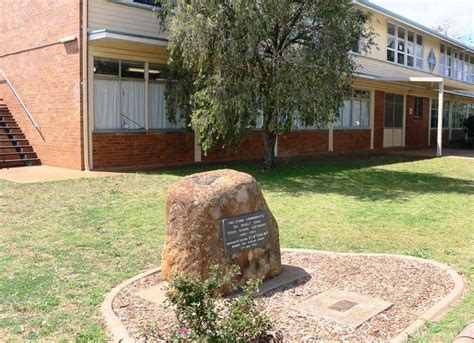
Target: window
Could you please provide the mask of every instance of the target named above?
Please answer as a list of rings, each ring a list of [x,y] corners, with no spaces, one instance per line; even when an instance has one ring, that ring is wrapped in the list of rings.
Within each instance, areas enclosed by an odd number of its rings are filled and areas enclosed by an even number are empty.
[[[419,69],[423,69],[423,37],[414,32],[388,22],[387,27],[387,61]]]
[[[474,84],[474,56],[471,56],[470,59],[470,80],[469,82]]]
[[[452,50],[451,48],[441,44],[440,49],[440,73],[442,76],[446,76],[450,78],[452,77]]]
[[[457,80],[470,83],[474,83],[474,57],[462,52],[454,52],[452,48],[441,44],[440,49],[440,75],[449,77]]]
[[[414,100],[414,109],[413,116],[416,117],[422,117],[423,115],[423,104],[424,98],[422,97],[415,97]]]
[[[350,51],[357,54],[361,54],[361,53],[363,50],[362,40],[360,39],[356,40],[355,40],[352,42]]]
[[[452,114],[452,128],[462,128],[463,126],[464,121],[468,116],[469,108],[467,104],[463,103],[459,103],[455,102],[453,105]]]
[[[433,73],[436,66],[437,61],[436,60],[435,54],[432,48],[428,56],[428,65],[430,73]]]
[[[113,61],[115,60],[95,59],[94,64],[94,125],[95,129],[144,129],[144,91],[145,84],[144,75],[144,63]]]
[[[94,82],[93,86],[94,116],[94,130],[135,130],[148,128],[159,129],[180,128],[184,125],[169,122],[166,117],[166,109],[164,95],[165,84],[160,76],[163,70],[163,66],[151,64],[148,66],[143,62],[125,61],[96,58],[94,62]],[[148,86],[148,103],[145,103],[145,90]],[[148,126],[145,122],[145,113],[148,107]]]
[[[149,125],[149,129],[172,129],[183,128],[184,124],[178,120],[177,122],[172,122],[168,120],[166,113],[166,109],[165,92],[166,86],[163,74],[165,71],[166,66],[157,64],[149,64],[149,86],[148,84]],[[177,115],[179,118],[179,113]]]
[[[462,80],[465,82],[469,82],[469,78],[470,64],[469,57],[466,53],[464,56],[463,71]]]
[[[438,102],[437,98],[432,100],[431,115],[431,127],[433,128],[437,128],[438,112]],[[443,106],[443,125],[442,123],[443,128],[448,128],[449,126],[449,108],[450,104],[449,101],[444,101]]]
[[[343,104],[340,109],[338,114],[336,115],[336,119],[334,123],[334,127],[354,128],[355,127],[367,128],[370,127],[370,93],[369,91],[353,89],[346,99],[344,99]]]
[[[403,95],[394,94],[390,93],[385,93],[384,112],[384,128],[403,128],[403,108],[404,100]]]

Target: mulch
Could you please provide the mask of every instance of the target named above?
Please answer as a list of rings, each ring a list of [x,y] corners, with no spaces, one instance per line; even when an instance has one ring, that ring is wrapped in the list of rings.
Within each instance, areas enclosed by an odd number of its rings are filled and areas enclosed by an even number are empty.
[[[454,283],[449,274],[433,264],[426,262],[389,256],[366,256],[329,254],[320,252],[307,252],[283,251],[281,263],[303,267],[310,276],[266,293],[257,299],[258,304],[266,315],[272,319],[274,335],[286,342],[345,341],[386,341],[398,335],[428,309],[438,302],[453,289]],[[113,300],[113,309],[127,329],[128,333],[138,341],[146,341],[145,336],[151,332],[157,332],[166,335],[176,322],[172,308],[146,301],[136,295],[140,291],[159,284],[163,281],[159,271],[135,282],[122,290]],[[352,327],[336,322],[312,316],[307,316],[293,310],[293,306],[304,301],[308,297],[317,295],[333,288],[357,293],[391,302],[393,306],[370,319],[357,328]]]

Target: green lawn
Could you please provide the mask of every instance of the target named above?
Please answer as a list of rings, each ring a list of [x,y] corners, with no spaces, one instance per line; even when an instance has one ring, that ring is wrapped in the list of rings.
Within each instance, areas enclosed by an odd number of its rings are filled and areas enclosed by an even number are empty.
[[[0,181],[0,341],[34,340],[39,341],[103,341],[107,337],[100,322],[99,307],[105,295],[114,285],[142,271],[159,265],[161,248],[165,234],[165,201],[168,187],[182,176],[203,169],[189,168],[149,174],[129,174],[124,176],[27,185],[21,185]],[[273,173],[263,174],[256,166],[242,164],[232,167],[251,173],[261,184],[270,207],[279,223],[282,246],[341,251],[398,253],[428,258],[451,264],[473,284],[474,277],[474,164],[472,160],[447,158],[418,160],[394,156],[353,159],[284,164]],[[439,323],[433,325],[415,341],[450,341],[468,321],[474,319],[474,289]]]

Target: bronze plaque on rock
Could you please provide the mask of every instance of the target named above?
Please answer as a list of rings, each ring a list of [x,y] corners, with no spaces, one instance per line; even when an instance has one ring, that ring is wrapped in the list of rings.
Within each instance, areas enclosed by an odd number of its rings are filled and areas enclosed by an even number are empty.
[[[260,211],[236,217],[223,219],[221,222],[221,230],[223,243],[224,253],[227,256],[261,247],[265,247],[268,243],[269,239],[269,231],[267,228],[266,215],[264,211]]]

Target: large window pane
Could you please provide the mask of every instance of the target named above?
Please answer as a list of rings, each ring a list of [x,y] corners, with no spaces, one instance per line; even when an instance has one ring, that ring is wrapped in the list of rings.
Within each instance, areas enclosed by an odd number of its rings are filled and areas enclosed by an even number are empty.
[[[342,118],[342,126],[350,126],[351,122],[351,100],[344,100]]]
[[[168,122],[166,116],[165,91],[165,85],[161,83],[149,83],[149,95],[148,93],[149,100],[149,127],[152,129],[163,129],[168,127]]]
[[[96,130],[111,129],[119,129],[121,126],[119,114],[119,103],[120,99],[119,82],[118,80],[112,80],[94,79],[94,86],[94,127]]]
[[[122,79],[121,83],[122,97],[121,96],[122,104],[121,123],[121,127],[125,129],[143,129],[145,125],[144,124],[144,82],[140,81],[123,81]]]
[[[403,96],[399,95],[396,95],[395,98],[394,117],[394,127],[399,128],[403,127]]]
[[[360,127],[361,125],[361,101],[358,101],[354,100],[352,104],[352,113],[351,126],[356,127]]]
[[[393,99],[393,94],[386,94],[385,97],[384,119],[384,127],[393,127],[394,106]]]
[[[166,113],[165,86],[166,88],[165,83],[161,82],[149,82],[149,129],[173,129],[182,128],[185,126],[179,122],[173,123],[168,120]],[[258,122],[257,125],[258,128]]]
[[[369,127],[370,125],[370,117],[369,102],[367,101],[362,101],[361,104],[361,126],[364,127]]]

